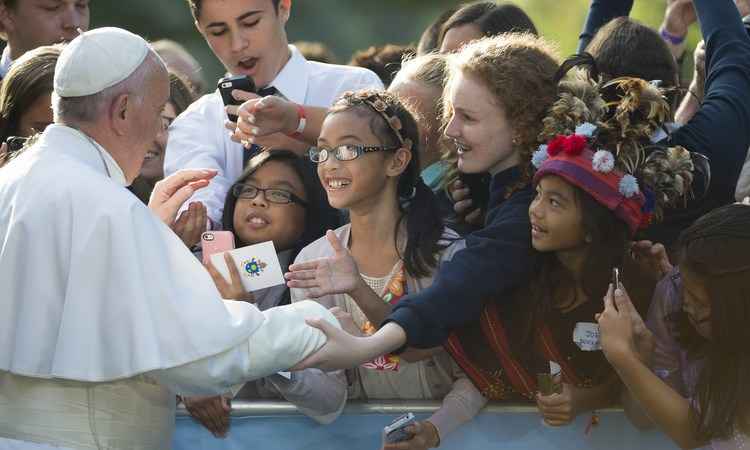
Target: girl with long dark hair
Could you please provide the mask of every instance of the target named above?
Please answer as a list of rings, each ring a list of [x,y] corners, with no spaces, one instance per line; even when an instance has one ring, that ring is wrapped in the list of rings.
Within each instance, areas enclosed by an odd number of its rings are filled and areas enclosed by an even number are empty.
[[[604,353],[628,388],[628,394],[638,402],[625,403],[632,406],[639,405],[649,418],[684,449],[708,445],[714,449],[740,449],[750,445],[750,353],[747,346],[750,341],[750,294],[747,281],[750,274],[750,207],[746,204],[732,204],[715,210],[702,217],[682,233],[677,243],[678,267],[659,284],[649,312],[646,329],[640,315],[632,306],[629,293],[622,286],[606,295],[604,312],[598,317]]]

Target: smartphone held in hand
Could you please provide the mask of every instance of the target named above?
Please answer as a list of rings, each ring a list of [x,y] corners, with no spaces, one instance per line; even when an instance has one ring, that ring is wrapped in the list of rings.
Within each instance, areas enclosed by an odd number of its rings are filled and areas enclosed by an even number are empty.
[[[233,233],[229,231],[209,231],[203,233],[201,237],[202,259],[204,266],[209,261],[211,256],[215,254],[222,253],[233,250],[235,247],[235,242]]]
[[[617,289],[619,287],[620,281],[620,273],[618,268],[613,268],[612,271],[612,281],[613,289]]]
[[[408,413],[399,417],[383,429],[383,437],[384,443],[389,444],[400,442],[410,439],[410,435],[406,430],[407,427],[416,423],[416,419],[413,413]]]
[[[223,102],[225,106],[236,105],[242,104],[243,102],[234,98],[232,94],[233,90],[238,90],[252,93],[256,93],[256,87],[254,81],[251,77],[244,75],[240,76],[225,77],[219,80],[218,87]],[[238,116],[234,115],[228,115],[229,120],[233,122],[237,122]]]

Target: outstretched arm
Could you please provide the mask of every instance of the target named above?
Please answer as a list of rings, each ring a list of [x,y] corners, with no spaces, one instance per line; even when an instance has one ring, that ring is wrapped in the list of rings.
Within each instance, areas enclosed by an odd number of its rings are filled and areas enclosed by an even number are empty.
[[[584,51],[600,28],[613,19],[622,16],[629,16],[631,10],[633,5],[633,0],[592,0],[585,24],[579,39],[579,43],[577,53],[580,53]]]

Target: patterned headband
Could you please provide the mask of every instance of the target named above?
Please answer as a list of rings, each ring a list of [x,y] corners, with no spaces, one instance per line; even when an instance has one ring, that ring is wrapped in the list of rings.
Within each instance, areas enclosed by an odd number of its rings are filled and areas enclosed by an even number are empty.
[[[376,93],[365,91],[363,92],[358,92],[353,95],[353,98],[363,103],[369,107],[379,115],[381,116],[397,138],[401,146],[411,151],[413,147],[413,143],[409,138],[404,138],[402,134],[403,126],[402,121],[394,114],[390,113],[388,105]]]

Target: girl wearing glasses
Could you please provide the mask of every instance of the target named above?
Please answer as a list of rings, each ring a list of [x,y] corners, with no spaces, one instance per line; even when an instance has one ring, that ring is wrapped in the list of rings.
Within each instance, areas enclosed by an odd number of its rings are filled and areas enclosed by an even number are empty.
[[[339,220],[327,205],[313,169],[310,164],[292,152],[284,150],[262,152],[250,161],[245,171],[229,191],[225,203],[222,223],[234,234],[237,248],[272,240],[284,271],[301,248],[323,234]],[[249,384],[238,394],[238,398],[276,398],[280,396],[293,403],[301,410],[321,422],[327,422],[336,417],[338,408],[346,400],[343,381],[340,387],[330,383],[326,375],[315,369],[292,373],[291,380],[277,374]],[[210,265],[209,270],[223,298],[250,301],[263,310],[291,302],[287,286],[275,286],[248,294],[240,282],[229,282]],[[222,436],[228,431],[230,406],[225,397],[184,398],[188,411],[216,436]],[[311,398],[305,394],[312,388],[319,393],[321,398]],[[326,383],[320,383],[316,379],[326,377]],[[230,270],[237,268],[230,264]],[[240,279],[238,272],[234,279]]]
[[[310,150],[310,159],[318,165],[318,176],[333,207],[348,211],[351,223],[333,231],[301,251],[289,275],[293,301],[314,298],[325,306],[332,308],[344,327],[354,335],[363,336],[373,333],[396,304],[407,294],[418,292],[432,283],[432,277],[438,264],[448,264],[453,252],[462,244],[455,241],[456,235],[443,226],[435,195],[420,177],[420,139],[417,122],[395,95],[387,92],[362,91],[346,94],[335,103],[324,120],[317,147]],[[386,354],[368,361],[349,372],[349,396],[356,398],[381,399],[445,399],[442,408],[432,417],[414,428],[409,448],[435,447],[446,434],[474,416],[486,402],[445,352],[438,348],[407,355]],[[342,372],[330,376],[332,384],[343,378]]]

